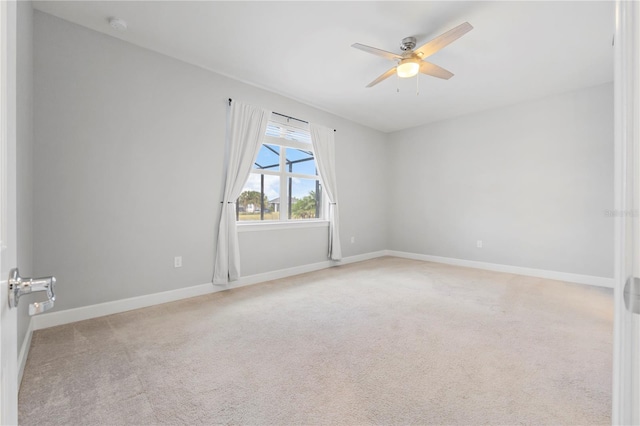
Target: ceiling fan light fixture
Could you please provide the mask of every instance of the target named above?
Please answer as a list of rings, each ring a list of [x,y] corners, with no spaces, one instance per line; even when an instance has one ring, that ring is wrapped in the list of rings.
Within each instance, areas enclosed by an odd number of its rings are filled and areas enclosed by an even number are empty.
[[[396,69],[397,75],[402,78],[409,78],[417,75],[419,71],[420,67],[418,60],[412,58],[410,59],[405,59],[401,60]]]

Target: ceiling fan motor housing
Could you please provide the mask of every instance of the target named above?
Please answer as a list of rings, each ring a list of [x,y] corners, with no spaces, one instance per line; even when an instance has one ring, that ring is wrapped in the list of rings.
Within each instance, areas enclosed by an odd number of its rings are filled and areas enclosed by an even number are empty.
[[[414,37],[407,37],[402,40],[401,46],[401,50],[406,51],[412,50],[415,48],[416,44],[416,38]]]

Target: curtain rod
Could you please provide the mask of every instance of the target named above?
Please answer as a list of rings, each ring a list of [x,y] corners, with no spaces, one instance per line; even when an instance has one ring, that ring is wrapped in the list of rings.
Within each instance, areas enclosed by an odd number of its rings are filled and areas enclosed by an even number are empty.
[[[291,119],[304,123],[309,124],[309,122],[304,120],[303,120],[293,117],[283,114],[276,112],[272,112],[272,113],[286,118]],[[229,105],[231,105],[232,101],[232,97],[228,99]],[[335,133],[338,130],[334,129],[333,129]]]

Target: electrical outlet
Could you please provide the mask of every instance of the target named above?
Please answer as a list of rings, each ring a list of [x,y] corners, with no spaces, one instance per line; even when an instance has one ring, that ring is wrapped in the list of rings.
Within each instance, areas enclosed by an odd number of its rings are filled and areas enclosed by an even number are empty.
[[[182,267],[182,258],[181,256],[177,256],[175,257],[174,258],[174,268],[178,268]]]
[[[355,238],[353,235],[351,238],[351,244],[354,244],[355,242]]]
[[[477,248],[481,248],[483,247],[483,243],[482,240],[477,240]]]

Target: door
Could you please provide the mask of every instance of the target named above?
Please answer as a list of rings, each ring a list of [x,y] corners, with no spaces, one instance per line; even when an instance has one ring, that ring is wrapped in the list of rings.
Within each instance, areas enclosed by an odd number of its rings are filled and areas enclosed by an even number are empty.
[[[1,1],[0,6],[0,173],[0,341],[1,376],[0,381],[0,424],[4,425],[17,424],[17,309],[9,309],[8,296],[8,283],[9,271],[17,264],[16,229],[16,75],[16,4],[12,1]]]
[[[615,67],[615,184],[616,206],[616,282],[615,292],[613,404],[612,419],[613,424],[636,425],[640,424],[640,155],[640,70],[637,53],[640,46],[640,8],[638,2],[618,0],[616,4]]]

